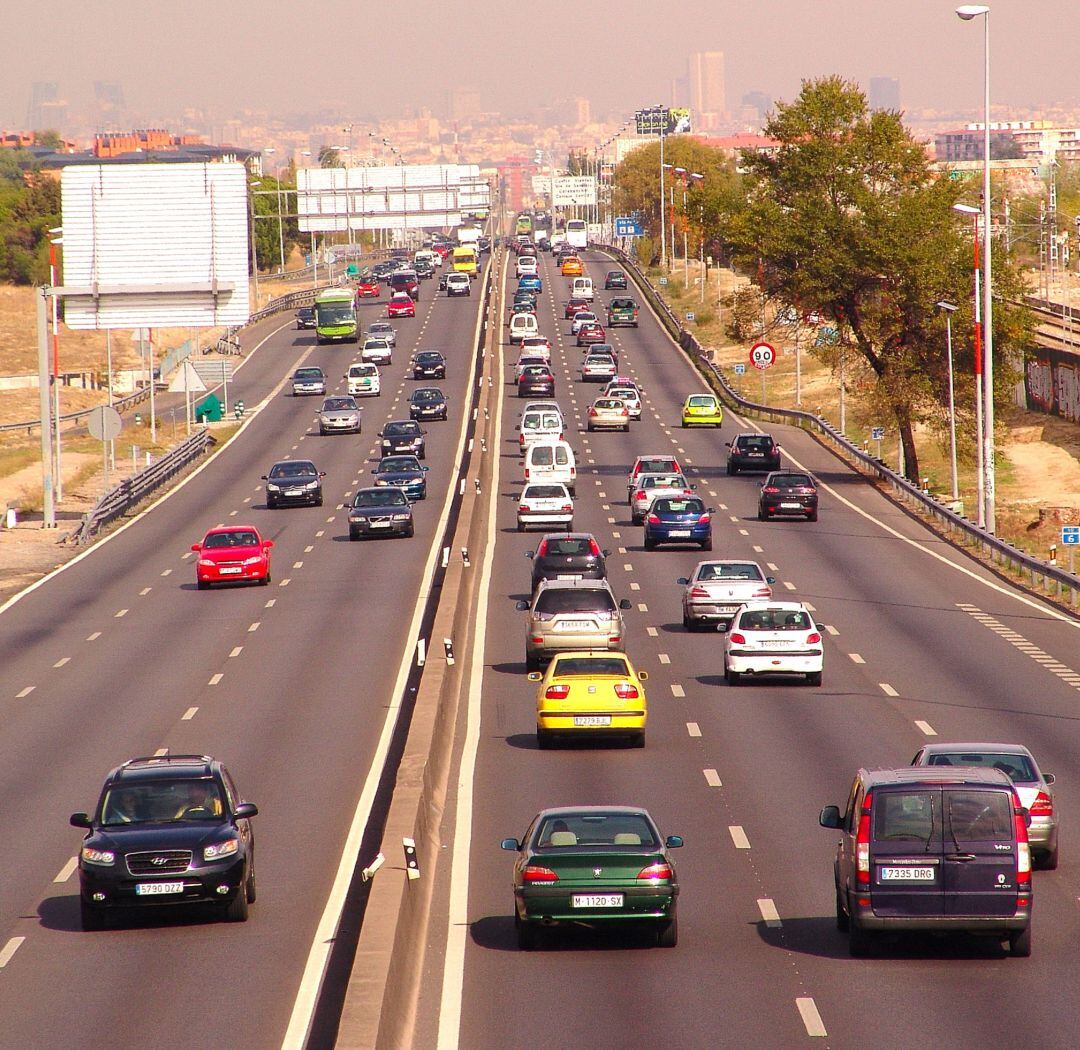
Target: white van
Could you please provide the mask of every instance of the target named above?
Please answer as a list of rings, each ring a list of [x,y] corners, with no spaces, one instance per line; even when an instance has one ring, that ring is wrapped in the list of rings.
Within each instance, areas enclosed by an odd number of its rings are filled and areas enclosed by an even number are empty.
[[[569,444],[563,440],[543,440],[529,446],[525,454],[524,467],[524,478],[526,482],[561,483],[565,485],[571,494],[575,494],[576,486],[576,463],[574,453]]]
[[[348,382],[348,393],[352,396],[379,396],[381,392],[381,380],[378,368],[375,364],[367,363],[353,363],[349,368],[345,377]]]
[[[522,276],[534,276],[538,274],[537,261],[535,257],[527,256],[522,256],[517,259],[516,266],[516,276],[519,281]]]
[[[429,265],[434,269],[442,265],[442,258],[432,250],[428,249],[419,249],[414,254],[414,264],[425,263]]]
[[[530,446],[541,441],[561,440],[564,432],[564,421],[559,411],[549,410],[532,410],[524,412],[520,422],[515,429],[519,431],[519,450],[523,455]]]
[[[584,276],[580,276],[573,279],[571,287],[571,296],[575,298],[581,298],[590,301],[594,301],[594,291],[592,278]]]
[[[529,336],[535,336],[539,334],[537,319],[533,314],[522,313],[512,315],[509,325],[509,340],[511,344],[519,343]]]

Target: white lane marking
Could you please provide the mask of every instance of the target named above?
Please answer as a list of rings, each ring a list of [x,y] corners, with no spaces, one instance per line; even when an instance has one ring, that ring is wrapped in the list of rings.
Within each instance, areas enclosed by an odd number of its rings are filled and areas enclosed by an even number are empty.
[[[334,520],[334,516],[331,516],[326,519],[327,524],[328,523],[332,523]]]
[[[661,664],[670,664],[670,658],[668,654],[664,653],[658,654],[658,659]]]
[[[0,970],[6,967],[18,949],[26,939],[24,936],[15,936],[8,941],[0,952]]]
[[[276,603],[276,599],[269,599],[265,604],[264,608],[273,608]]]
[[[795,585],[789,581],[782,581],[785,588],[792,591],[796,589]]]
[[[777,564],[770,562],[765,563],[770,571],[778,571],[778,567]]]
[[[256,621],[249,625],[248,633],[253,633],[258,630],[258,629],[262,621]]]
[[[886,695],[891,697],[895,697],[899,695],[897,690],[888,683],[879,683],[879,686]]]
[[[187,709],[183,715],[181,716],[181,720],[192,720],[199,709],[196,705]]]
[[[172,574],[172,568],[164,570],[160,573],[161,577],[166,577]]]
[[[316,538],[320,538],[324,536],[325,532],[325,530],[318,530],[315,534]]]
[[[215,686],[220,683],[224,676],[223,673],[216,673],[212,675],[208,682],[208,686]]]
[[[126,608],[119,610],[115,615],[114,613],[114,618],[122,618],[130,611]]]
[[[718,505],[719,509],[723,510],[727,510],[729,509],[727,505],[723,503],[719,503]]]
[[[33,684],[24,688],[16,694],[16,699],[20,699],[24,698],[34,691],[36,687]]]
[[[98,632],[94,632],[86,638],[86,642],[92,642],[101,636],[101,632],[99,630]]]
[[[643,603],[638,603],[637,608],[639,612],[648,613],[648,608],[647,604]]]
[[[743,827],[738,825],[732,825],[727,828],[736,849],[750,849],[750,842]]]
[[[299,569],[303,567],[303,561],[301,560],[293,563],[293,569]]]
[[[238,512],[237,510],[233,510],[229,512],[229,516],[235,516],[239,513]]]
[[[1013,647],[1075,688],[1080,682],[1080,675],[1071,667],[1062,663],[1039,647],[988,614],[984,613],[975,606],[967,603],[957,603],[957,607],[985,626],[1010,642]]]
[[[831,625],[825,625],[825,629],[829,634],[836,637],[839,633],[838,629]]]
[[[187,560],[192,557],[194,552],[188,551],[181,555],[181,560]]]
[[[640,584],[631,581],[630,585],[630,589],[636,591],[640,590]]]
[[[740,527],[739,532],[739,533],[744,536],[748,536],[749,535],[748,530],[741,528]]]
[[[239,656],[243,650],[243,646],[235,646],[231,651],[229,655],[230,658],[234,658]]]
[[[675,683],[670,685],[671,692],[674,697],[679,698],[685,697],[685,692],[683,688],[680,684]]]
[[[627,554],[627,549],[624,547],[619,546],[621,547],[617,547],[617,553],[624,555]]]
[[[848,653],[849,657],[854,663],[859,664],[865,664],[865,660],[860,654],[856,653]]]
[[[813,998],[809,997],[797,997],[795,1002],[808,1036],[819,1038],[827,1037],[827,1032]]]
[[[607,520],[609,524],[612,524],[616,522],[616,518],[614,517],[609,516]]]
[[[782,923],[775,904],[773,900],[769,898],[761,898],[757,900],[758,909],[767,928],[780,928]]]
[[[703,775],[709,787],[722,787],[722,782],[720,776],[715,768],[707,768],[703,770]]]
[[[686,724],[688,735],[694,738],[698,738],[702,736],[701,730],[699,724],[695,722],[688,722]]]
[[[936,736],[937,732],[932,727],[929,723],[923,720],[915,720],[915,724],[925,736]]]
[[[291,581],[291,578],[283,578],[279,583],[279,587],[287,587]]]
[[[139,596],[144,596],[148,594],[153,589],[150,587],[146,587],[139,592]]]
[[[66,665],[70,661],[70,657],[63,657],[53,664],[53,668],[61,668]]]
[[[632,563],[624,563],[624,571],[632,571],[633,569]]]
[[[753,549],[755,553],[763,553],[763,547],[757,545],[753,545],[752,549]]]
[[[734,515],[730,515],[730,521],[734,523],[736,523],[740,520],[739,517]]]
[[[314,547],[311,545],[307,545],[304,549],[304,553],[310,553],[313,551]]]
[[[615,539],[620,539],[622,534],[618,531],[613,531],[611,536]]]
[[[78,862],[78,857],[70,857],[53,880],[54,883],[64,883],[69,879],[76,869]]]
[[[658,637],[658,630],[654,627],[650,626],[646,628],[647,634],[651,637]]]
[[[169,753],[169,749],[167,747],[163,747],[158,749],[154,753],[154,757],[163,757]]]

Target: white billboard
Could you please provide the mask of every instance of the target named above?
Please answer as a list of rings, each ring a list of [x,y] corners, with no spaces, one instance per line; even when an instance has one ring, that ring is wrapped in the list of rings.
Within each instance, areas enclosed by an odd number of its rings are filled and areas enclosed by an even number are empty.
[[[578,206],[595,205],[597,201],[597,191],[595,178],[591,176],[555,176],[554,181],[554,190],[552,202],[554,206]]]
[[[299,228],[304,232],[320,232],[352,230],[443,228],[460,225],[462,214],[490,208],[490,186],[477,165],[404,165],[346,168],[304,168],[297,171]]]
[[[64,167],[61,178],[63,237],[63,286],[58,293],[64,298],[65,323],[78,330],[150,327],[240,326],[249,318],[248,267],[249,256],[247,174],[242,163],[146,163]]]

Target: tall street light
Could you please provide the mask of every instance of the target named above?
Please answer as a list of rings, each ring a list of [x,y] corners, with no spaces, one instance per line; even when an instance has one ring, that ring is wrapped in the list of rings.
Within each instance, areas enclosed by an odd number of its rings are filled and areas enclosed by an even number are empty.
[[[994,398],[993,365],[991,194],[990,177],[990,66],[989,7],[985,5],[963,5],[955,9],[957,16],[966,21],[982,16],[984,25],[984,103],[983,170],[983,310],[984,354],[984,418],[983,451],[985,517],[985,528],[992,533],[996,530],[994,447]]]
[[[953,210],[964,215],[970,215],[973,221],[974,325],[973,339],[974,351],[974,368],[976,388],[976,474],[977,478],[976,521],[980,528],[985,527],[985,480],[984,457],[983,402],[983,363],[982,342],[979,221],[981,210],[970,205],[958,203],[953,205]]]
[[[950,449],[951,484],[951,497],[954,503],[959,499],[957,467],[956,436],[956,424],[954,386],[953,351],[951,329],[951,316],[957,309],[957,305],[944,301],[938,301],[936,306],[945,313],[947,329],[948,383],[949,399]]]

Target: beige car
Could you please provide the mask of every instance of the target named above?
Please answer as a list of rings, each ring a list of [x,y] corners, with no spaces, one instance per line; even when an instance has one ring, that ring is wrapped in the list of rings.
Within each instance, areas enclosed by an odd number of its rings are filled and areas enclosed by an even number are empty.
[[[630,428],[630,419],[629,408],[626,402],[620,398],[604,396],[596,399],[589,407],[587,413],[587,430],[591,432],[598,429],[618,429],[628,432]]]
[[[622,651],[625,627],[621,611],[631,607],[629,600],[616,601],[607,580],[541,580],[531,602],[518,601],[517,610],[527,612],[525,640],[527,670],[539,670],[542,663],[558,652],[600,650]]]

